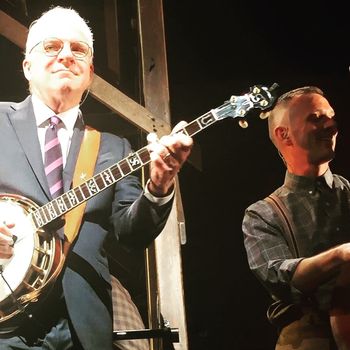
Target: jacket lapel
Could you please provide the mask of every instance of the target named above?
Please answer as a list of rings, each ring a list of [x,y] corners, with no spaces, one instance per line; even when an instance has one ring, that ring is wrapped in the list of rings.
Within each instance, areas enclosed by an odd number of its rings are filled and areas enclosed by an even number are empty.
[[[28,161],[28,164],[35,175],[41,188],[42,188],[49,200],[51,197],[49,191],[47,180],[44,169],[37,132],[36,123],[33,108],[30,95],[27,99],[20,103],[13,105],[14,113],[9,116],[10,120],[17,135],[19,142]]]
[[[26,156],[29,165],[36,177],[47,198],[50,200],[52,199],[50,194],[41,154],[39,140],[38,140],[36,124],[33,108],[30,95],[27,99],[20,103],[13,105],[14,113],[10,115],[10,120],[17,135],[20,144]],[[84,124],[81,117],[79,117],[75,125],[69,152],[64,170],[63,169],[64,192],[66,192],[70,189],[73,178],[75,166],[84,133]]]

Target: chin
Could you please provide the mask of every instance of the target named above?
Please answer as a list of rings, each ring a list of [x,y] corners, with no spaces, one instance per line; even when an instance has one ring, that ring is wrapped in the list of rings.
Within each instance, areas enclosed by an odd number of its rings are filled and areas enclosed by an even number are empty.
[[[323,164],[321,163],[326,163],[332,161],[334,159],[335,155],[335,154],[336,153],[332,152],[328,154],[323,156],[324,157],[320,158],[320,163]]]
[[[74,85],[70,82],[72,81],[60,81],[59,83],[54,86],[54,90],[61,92],[62,92],[66,93],[71,91],[74,90]]]
[[[335,153],[333,150],[329,150],[329,151],[321,153],[315,154],[313,156],[310,153],[308,158],[310,163],[318,166],[326,163],[329,162],[334,159],[335,155]]]

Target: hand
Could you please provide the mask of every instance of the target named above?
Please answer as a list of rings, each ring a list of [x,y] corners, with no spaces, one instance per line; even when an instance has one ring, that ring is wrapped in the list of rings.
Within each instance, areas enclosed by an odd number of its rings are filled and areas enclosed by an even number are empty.
[[[166,196],[168,194],[172,191],[174,184],[174,178],[180,170],[183,164],[187,159],[190,153],[193,143],[192,138],[179,131],[187,125],[187,123],[183,121],[177,124],[173,129],[170,135],[163,136],[159,141],[157,137],[154,133],[150,133],[147,138],[149,142],[148,148],[151,156],[150,173],[150,180],[148,184],[148,190],[154,195],[160,197]]]
[[[350,262],[350,243],[346,243],[339,245],[334,248],[336,255],[338,259],[341,264]]]
[[[10,259],[12,256],[14,251],[13,244],[14,244],[13,235],[11,229],[16,225],[12,223],[10,224],[1,224],[0,227],[0,259]]]

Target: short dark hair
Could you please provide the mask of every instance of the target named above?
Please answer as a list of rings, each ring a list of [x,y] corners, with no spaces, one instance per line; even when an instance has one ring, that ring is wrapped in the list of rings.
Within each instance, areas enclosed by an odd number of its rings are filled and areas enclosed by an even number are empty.
[[[282,103],[290,101],[293,97],[306,94],[310,94],[315,93],[324,96],[324,92],[319,88],[315,86],[305,86],[303,87],[297,88],[289,91],[281,95],[278,99],[276,103],[276,106]]]
[[[273,109],[268,112],[268,122],[269,136],[271,140],[274,144],[277,147],[273,133],[276,123],[280,122],[275,120],[278,117],[280,108],[287,107],[288,103],[296,96],[306,95],[311,94],[318,94],[324,97],[324,92],[319,88],[315,86],[303,86],[305,87],[300,87],[289,91],[281,95],[277,100]]]

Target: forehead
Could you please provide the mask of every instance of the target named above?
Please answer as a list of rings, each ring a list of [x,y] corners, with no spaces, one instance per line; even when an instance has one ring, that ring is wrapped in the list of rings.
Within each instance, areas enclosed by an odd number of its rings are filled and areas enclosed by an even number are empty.
[[[54,21],[50,23],[39,23],[34,26],[31,30],[31,36],[30,41],[35,44],[41,41],[46,38],[55,37],[64,40],[74,40],[85,41],[89,43],[89,39],[79,24],[80,23],[68,23],[63,26],[62,23],[58,23],[58,21]]]
[[[290,101],[288,109],[289,109],[289,114],[291,119],[305,117],[305,118],[311,114],[326,115],[330,117],[334,115],[334,110],[330,105],[327,99],[323,96],[315,93],[310,93],[312,94],[307,94],[296,96]]]
[[[56,37],[63,40],[74,41],[86,41],[90,47],[93,48],[93,40],[91,31],[83,19],[73,11],[67,10],[52,10],[45,14],[31,26],[28,34],[26,46],[26,53],[30,52],[33,47],[43,40],[50,37]]]

